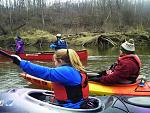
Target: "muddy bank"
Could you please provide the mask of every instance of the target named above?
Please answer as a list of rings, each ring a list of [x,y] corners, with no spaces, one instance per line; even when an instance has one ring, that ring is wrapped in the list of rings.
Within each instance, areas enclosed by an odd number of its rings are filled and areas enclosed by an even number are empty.
[[[119,32],[102,33],[88,33],[85,32],[81,33],[77,35],[72,34],[72,35],[68,37],[68,42],[70,42],[70,44],[80,45],[85,46],[89,46],[87,47],[94,46],[103,47],[118,46],[123,42],[128,39],[133,38],[135,41],[135,45],[138,46],[148,46],[150,43],[150,33],[146,32],[138,32],[140,33],[134,32],[125,32],[127,33]]]
[[[63,39],[67,41],[69,45],[82,46],[88,47],[92,46],[99,47],[104,47],[119,46],[120,44],[121,43],[130,38],[132,38],[135,40],[135,44],[139,46],[146,46],[150,44],[150,33],[148,32],[118,32],[100,33],[94,33],[82,32],[78,34],[63,34]],[[21,32],[20,31],[20,35],[24,40],[26,45],[31,45],[38,46],[49,45],[52,41],[53,37],[55,37],[55,35],[51,34],[50,33],[46,31],[36,30],[31,30],[33,31]],[[8,35],[6,36],[0,36],[0,40],[1,46],[5,46],[10,47],[15,45],[15,39],[16,35]]]

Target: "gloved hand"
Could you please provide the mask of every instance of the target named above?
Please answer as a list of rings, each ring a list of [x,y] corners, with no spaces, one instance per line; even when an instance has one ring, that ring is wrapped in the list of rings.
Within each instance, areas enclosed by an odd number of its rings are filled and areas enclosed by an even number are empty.
[[[118,63],[115,63],[111,65],[109,69],[109,70],[113,70],[117,64]]]
[[[104,71],[98,72],[98,75],[94,76],[88,76],[88,80],[92,81],[99,82],[100,77],[101,77],[107,74],[105,69]]]
[[[51,44],[50,47],[51,49],[55,49],[56,47],[56,45],[55,44]]]
[[[17,55],[20,53],[16,52],[14,53]]]
[[[13,63],[17,64],[19,67],[21,59],[18,55],[11,55],[13,60]]]
[[[105,69],[104,71],[98,72],[99,75],[98,76],[100,77],[107,74]]]
[[[99,78],[101,77],[95,76],[91,77],[88,77],[88,80],[91,81],[99,82]]]

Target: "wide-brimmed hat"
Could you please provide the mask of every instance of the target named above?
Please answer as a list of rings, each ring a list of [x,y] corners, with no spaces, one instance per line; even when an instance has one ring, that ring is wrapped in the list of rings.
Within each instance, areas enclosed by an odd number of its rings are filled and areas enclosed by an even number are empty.
[[[124,52],[135,52],[135,48],[134,41],[133,39],[129,39],[129,41],[125,41],[125,42],[121,44],[121,50]]]

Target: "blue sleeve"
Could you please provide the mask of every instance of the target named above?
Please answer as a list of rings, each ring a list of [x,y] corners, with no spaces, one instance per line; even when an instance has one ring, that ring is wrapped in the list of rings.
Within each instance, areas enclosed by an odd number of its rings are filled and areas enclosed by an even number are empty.
[[[49,81],[61,83],[67,85],[77,85],[81,83],[81,78],[80,74],[77,70],[72,67],[68,66],[62,66],[54,68],[47,67],[38,65],[25,60],[23,60],[20,62],[20,66],[23,70],[24,71],[29,74],[36,77],[41,78],[45,80],[48,80]]]
[[[56,46],[53,42],[51,45],[50,43],[50,48],[55,49],[56,47]]]

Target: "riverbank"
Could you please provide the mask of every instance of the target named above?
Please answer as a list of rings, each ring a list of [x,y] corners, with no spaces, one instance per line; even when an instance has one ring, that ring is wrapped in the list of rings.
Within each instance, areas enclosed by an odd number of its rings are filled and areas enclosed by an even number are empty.
[[[116,46],[121,45],[119,44],[130,38],[132,38],[135,40],[135,44],[139,46],[145,46],[149,45],[150,41],[150,32],[142,31],[131,31],[129,32],[116,32],[98,33],[94,33],[82,32],[78,34],[63,34],[63,39],[67,41],[69,45],[80,46],[90,47],[91,46],[97,46],[101,47]],[[55,37],[56,36],[46,31],[38,30],[32,30],[30,31],[21,31],[19,32],[20,36],[24,39],[26,45],[30,45],[39,46],[50,44],[52,41],[53,37]],[[0,42],[2,46],[6,46],[10,47],[15,45],[15,40],[16,34],[10,34],[8,35],[0,36]]]

